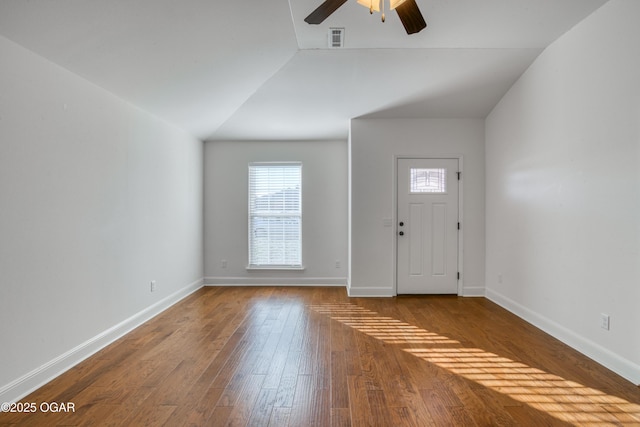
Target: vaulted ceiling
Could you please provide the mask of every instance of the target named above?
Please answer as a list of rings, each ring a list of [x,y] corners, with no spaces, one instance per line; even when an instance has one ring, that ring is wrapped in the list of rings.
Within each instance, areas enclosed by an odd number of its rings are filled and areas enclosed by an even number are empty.
[[[349,120],[356,117],[389,117],[483,118],[544,48],[606,2],[601,0],[416,0],[429,26],[419,33],[408,36],[394,12],[388,12],[385,24],[354,0],[349,0],[320,25],[309,25],[303,21],[323,0],[0,0],[0,34],[141,108],[188,131],[199,139],[341,139],[347,137]],[[332,27],[345,28],[344,48],[328,49],[328,30]]]

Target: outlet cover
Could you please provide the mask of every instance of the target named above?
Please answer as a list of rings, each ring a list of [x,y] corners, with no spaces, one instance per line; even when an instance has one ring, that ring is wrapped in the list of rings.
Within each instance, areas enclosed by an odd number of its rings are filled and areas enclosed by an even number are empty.
[[[606,330],[610,330],[610,316],[606,314],[602,313],[601,314],[601,328]]]

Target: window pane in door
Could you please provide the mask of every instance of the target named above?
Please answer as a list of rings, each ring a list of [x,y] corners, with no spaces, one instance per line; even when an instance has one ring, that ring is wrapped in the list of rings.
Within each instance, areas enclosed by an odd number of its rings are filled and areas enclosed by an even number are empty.
[[[442,168],[434,169],[412,168],[410,170],[410,193],[446,193],[446,169]]]

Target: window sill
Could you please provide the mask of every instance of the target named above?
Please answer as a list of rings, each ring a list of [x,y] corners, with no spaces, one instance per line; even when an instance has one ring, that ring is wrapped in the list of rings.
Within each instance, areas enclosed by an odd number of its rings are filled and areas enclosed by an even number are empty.
[[[266,266],[254,265],[246,266],[246,270],[251,271],[304,271],[306,267],[302,266]]]

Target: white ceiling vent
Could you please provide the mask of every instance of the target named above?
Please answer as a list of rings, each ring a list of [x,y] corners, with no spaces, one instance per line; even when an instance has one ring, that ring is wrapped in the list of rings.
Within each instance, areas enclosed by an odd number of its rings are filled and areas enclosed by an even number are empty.
[[[330,28],[328,34],[328,44],[329,48],[340,48],[344,46],[344,36],[345,28]]]

